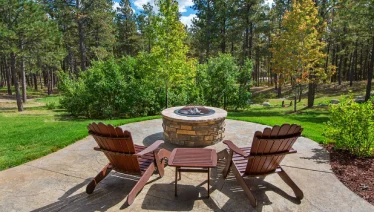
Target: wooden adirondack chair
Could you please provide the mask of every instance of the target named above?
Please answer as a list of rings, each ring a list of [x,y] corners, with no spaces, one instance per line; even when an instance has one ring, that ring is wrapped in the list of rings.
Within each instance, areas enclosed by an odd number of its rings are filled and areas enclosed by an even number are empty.
[[[300,188],[296,185],[282,168],[280,164],[286,154],[296,153],[297,151],[292,149],[292,146],[297,139],[301,134],[303,129],[300,125],[292,124],[294,125],[284,124],[280,127],[275,125],[273,128],[265,128],[263,132],[257,131],[254,135],[252,146],[239,148],[235,144],[228,140],[222,141],[229,147],[229,151],[226,165],[223,171],[223,177],[226,178],[231,168],[237,180],[249,199],[250,203],[253,207],[257,207],[257,202],[244,179],[246,176],[251,177],[262,176],[277,173],[285,183],[291,187],[297,198],[301,200],[303,197],[303,193]]]
[[[170,152],[164,149],[157,149],[164,141],[159,140],[147,147],[134,144],[132,138],[131,133],[127,131],[123,131],[121,128],[110,125],[92,123],[88,125],[89,134],[93,136],[98,145],[94,150],[103,152],[110,162],[108,163],[86,187],[86,191],[88,194],[92,194],[97,184],[102,180],[113,170],[126,174],[140,176],[139,180],[130,192],[127,199],[127,203],[131,206],[137,194],[145,185],[156,168],[161,178],[164,174],[165,158],[169,158]]]

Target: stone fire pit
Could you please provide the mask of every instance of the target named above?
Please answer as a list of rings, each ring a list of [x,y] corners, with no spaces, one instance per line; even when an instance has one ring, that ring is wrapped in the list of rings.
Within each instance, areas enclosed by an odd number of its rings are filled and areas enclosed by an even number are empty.
[[[212,145],[220,141],[224,138],[225,126],[225,119],[227,115],[226,111],[222,109],[212,107],[192,106],[185,107],[174,107],[166,109],[162,111],[163,121],[164,137],[165,141],[174,144],[191,147],[195,147]]]

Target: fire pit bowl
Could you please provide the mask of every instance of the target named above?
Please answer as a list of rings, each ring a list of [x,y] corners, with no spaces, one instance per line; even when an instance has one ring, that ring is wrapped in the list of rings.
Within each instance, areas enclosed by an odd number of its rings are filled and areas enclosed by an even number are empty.
[[[174,107],[166,109],[162,111],[163,120],[164,140],[170,143],[183,146],[194,147],[208,146],[220,142],[224,138],[225,126],[225,119],[227,115],[226,111],[218,108],[201,106],[183,106],[179,107]]]

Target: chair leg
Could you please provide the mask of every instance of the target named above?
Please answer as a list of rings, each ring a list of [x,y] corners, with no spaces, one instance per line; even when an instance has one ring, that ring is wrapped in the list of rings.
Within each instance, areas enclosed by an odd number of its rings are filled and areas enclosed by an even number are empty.
[[[230,153],[227,153],[226,151],[226,157],[225,155],[226,160],[226,164],[224,169],[223,172],[223,178],[226,179],[228,174],[229,174],[231,166],[232,166],[233,151],[231,150],[230,149]]]
[[[148,181],[149,179],[152,175],[155,169],[155,168],[154,164],[151,164],[141,177],[134,187],[133,187],[128,196],[127,201],[128,205],[130,205],[133,203],[136,196],[143,188]]]
[[[97,184],[102,180],[111,172],[112,168],[111,164],[109,162],[97,175],[87,186],[86,189],[86,193],[89,194],[93,193],[94,190]]]
[[[282,168],[280,166],[281,171],[276,173],[278,173],[278,174],[285,183],[291,187],[294,192],[296,196],[299,200],[303,199],[304,196],[302,191],[294,182]]]
[[[250,202],[251,206],[255,208],[257,205],[257,201],[256,199],[250,190],[250,189],[244,179],[240,174],[238,170],[237,170],[235,166],[232,166],[231,168],[237,180],[237,181],[242,188],[246,194]]]
[[[165,159],[169,159],[171,153],[168,151],[164,149],[161,149],[158,153],[154,153],[155,160],[155,164],[157,168],[158,172],[161,178],[164,174],[165,160]]]

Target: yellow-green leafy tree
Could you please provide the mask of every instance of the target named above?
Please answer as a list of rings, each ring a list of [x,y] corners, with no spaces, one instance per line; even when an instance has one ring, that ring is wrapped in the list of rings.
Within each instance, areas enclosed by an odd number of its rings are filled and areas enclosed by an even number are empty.
[[[160,80],[159,85],[163,85],[165,89],[165,107],[169,107],[169,96],[168,96],[170,89],[179,89],[182,87],[190,87],[188,84],[192,83],[195,75],[195,61],[188,58],[187,56],[188,48],[185,41],[187,34],[183,24],[179,20],[180,15],[178,7],[178,2],[174,0],[158,0],[154,3],[159,7],[159,13],[155,18],[153,25],[154,35],[155,37],[151,51],[152,64],[155,71],[155,80]]]
[[[323,65],[325,62],[326,55],[323,50],[327,44],[320,38],[326,27],[326,23],[321,23],[318,17],[318,11],[313,0],[293,0],[291,11],[286,11],[282,24],[282,29],[278,34],[273,36],[274,45],[271,50],[273,54],[272,61],[274,65],[274,71],[280,76],[280,86],[285,82],[291,82],[295,91],[295,98],[294,111],[296,111],[296,104],[297,88],[301,89],[301,85],[308,84],[308,107],[312,107],[314,103],[315,89],[318,82],[327,78],[334,68],[330,67],[326,70]]]

